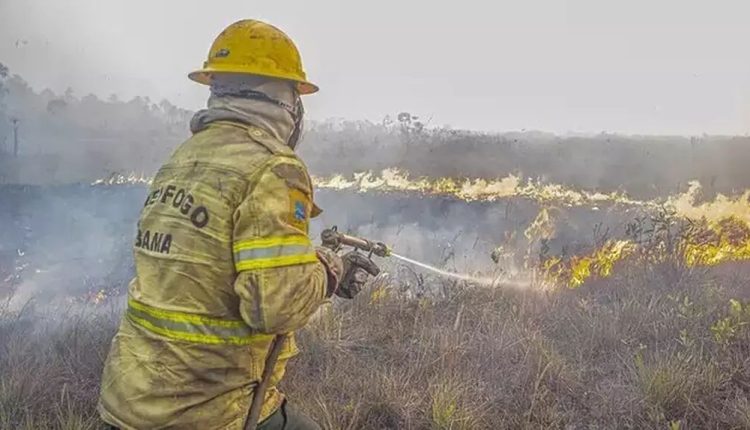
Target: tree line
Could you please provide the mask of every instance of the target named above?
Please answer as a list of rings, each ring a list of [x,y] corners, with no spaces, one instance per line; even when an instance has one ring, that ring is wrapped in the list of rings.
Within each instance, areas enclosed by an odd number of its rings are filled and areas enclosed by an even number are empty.
[[[431,125],[429,121],[407,112],[402,112],[379,121],[333,119],[307,122],[300,152],[314,174],[324,175],[399,167],[416,175],[495,178],[513,174],[577,187],[607,191],[622,190],[642,199],[684,189],[690,180],[700,180],[708,194],[738,192],[750,187],[750,136],[627,136],[609,133],[561,136],[535,131],[484,133]],[[71,87],[61,94],[45,89],[37,92],[22,78],[0,63],[0,181],[42,179],[47,183],[83,182],[113,173],[136,172],[152,174],[175,147],[189,135],[189,122],[193,112],[174,105],[167,100],[156,102],[144,96],[121,101],[115,94],[103,99],[91,94],[80,96]]]

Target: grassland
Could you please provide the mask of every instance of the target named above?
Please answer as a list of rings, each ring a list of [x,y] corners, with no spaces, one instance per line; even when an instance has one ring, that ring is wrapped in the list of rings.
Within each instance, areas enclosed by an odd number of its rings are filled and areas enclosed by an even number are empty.
[[[645,429],[750,429],[750,317],[748,267],[738,264],[709,268],[688,268],[671,260],[629,265],[610,278],[589,282],[579,289],[523,290],[472,287],[461,283],[436,283],[433,293],[420,297],[406,296],[379,284],[350,302],[339,302],[315,319],[300,335],[302,353],[292,364],[283,387],[290,400],[330,429],[534,429],[543,428],[576,429],[634,428]],[[0,320],[0,429],[92,429],[100,427],[95,411],[100,370],[119,317],[117,310],[106,303],[97,306],[4,310]]]

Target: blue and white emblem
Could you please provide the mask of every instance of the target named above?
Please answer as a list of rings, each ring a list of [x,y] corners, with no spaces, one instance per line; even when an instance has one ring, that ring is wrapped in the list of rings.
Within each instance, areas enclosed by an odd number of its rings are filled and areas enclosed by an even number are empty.
[[[306,220],[306,208],[304,202],[299,201],[295,201],[294,208],[295,206],[294,215],[294,216],[298,221],[303,222]]]

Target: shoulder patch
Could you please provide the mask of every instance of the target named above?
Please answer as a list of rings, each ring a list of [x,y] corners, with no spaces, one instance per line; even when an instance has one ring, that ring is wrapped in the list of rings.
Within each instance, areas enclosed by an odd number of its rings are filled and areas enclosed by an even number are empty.
[[[290,192],[290,199],[298,202],[302,202],[301,197],[295,200],[292,196],[297,197],[304,196],[305,200],[304,204],[299,204],[295,203],[294,211],[296,219],[301,220],[303,212],[302,206],[307,207],[304,211],[305,217],[305,222],[320,215],[323,211],[312,200],[313,193],[312,186],[312,182],[303,165],[298,165],[287,162],[283,162],[272,167],[271,170],[275,175],[284,180]]]

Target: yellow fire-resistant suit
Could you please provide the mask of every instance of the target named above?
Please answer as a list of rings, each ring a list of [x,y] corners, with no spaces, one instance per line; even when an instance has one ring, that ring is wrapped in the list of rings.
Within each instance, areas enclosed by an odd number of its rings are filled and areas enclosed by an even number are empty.
[[[275,333],[290,333],[303,326],[326,297],[327,277],[325,268],[318,260],[307,234],[309,218],[316,215],[310,179],[306,168],[287,145],[263,129],[232,121],[213,121],[180,146],[156,176],[144,204],[135,240],[136,277],[130,284],[127,310],[111,347],[103,374],[99,412],[105,421],[122,429],[186,428],[205,429],[241,429],[249,411],[254,387],[261,377],[265,358]],[[298,352],[291,335],[278,361],[261,413],[261,421],[276,411],[284,397],[275,387],[284,374],[286,361]]]

